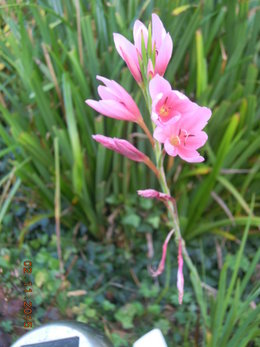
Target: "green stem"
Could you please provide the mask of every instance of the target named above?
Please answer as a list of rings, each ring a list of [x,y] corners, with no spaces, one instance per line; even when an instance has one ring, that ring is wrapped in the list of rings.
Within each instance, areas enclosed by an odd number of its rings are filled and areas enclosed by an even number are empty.
[[[174,235],[176,244],[178,247],[179,241],[180,239],[182,243],[182,245],[183,257],[191,273],[192,273],[196,280],[199,286],[202,288],[201,281],[198,272],[191,259],[186,248],[185,243],[181,235],[181,233],[178,220],[177,211],[174,206],[173,202],[169,201],[168,208],[169,214],[171,219],[173,223],[173,227],[175,231]],[[170,191],[168,187],[165,175],[165,173],[163,165],[163,161],[161,161],[161,166],[158,168],[160,173],[159,180],[163,193],[170,195]]]

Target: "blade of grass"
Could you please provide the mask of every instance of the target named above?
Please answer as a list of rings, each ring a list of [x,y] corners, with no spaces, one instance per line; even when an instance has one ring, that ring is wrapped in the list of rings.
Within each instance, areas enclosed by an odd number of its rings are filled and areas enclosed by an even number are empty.
[[[217,180],[233,195],[240,205],[245,211],[248,215],[251,215],[252,213],[249,206],[237,189],[232,185],[232,183],[222,176],[218,176]]]
[[[196,43],[197,63],[197,83],[196,94],[198,99],[205,90],[206,90],[207,86],[207,71],[206,62],[204,56],[204,49],[203,38],[201,30],[197,30],[196,33]]]
[[[234,115],[231,119],[228,127],[225,133],[217,153],[216,161],[209,176],[207,177],[196,192],[196,194],[191,203],[189,210],[189,219],[187,227],[185,231],[185,234],[189,233],[195,223],[201,215],[207,203],[211,192],[214,186],[218,175],[222,166],[224,160],[228,152],[230,144],[235,133],[239,120],[238,115]]]
[[[2,205],[0,207],[0,229],[1,231],[1,226],[4,218],[9,207],[13,199],[21,184],[21,181],[18,177],[9,192],[7,196],[5,196],[4,197],[4,201]],[[6,193],[5,195],[8,193],[6,191]]]
[[[61,211],[60,202],[60,162],[59,147],[58,138],[54,138],[54,146],[55,168],[55,195],[54,199],[55,211],[55,227],[57,242],[57,250],[59,262],[60,275],[62,279],[63,278],[64,272],[64,267],[62,255],[61,239],[60,222],[60,209]]]

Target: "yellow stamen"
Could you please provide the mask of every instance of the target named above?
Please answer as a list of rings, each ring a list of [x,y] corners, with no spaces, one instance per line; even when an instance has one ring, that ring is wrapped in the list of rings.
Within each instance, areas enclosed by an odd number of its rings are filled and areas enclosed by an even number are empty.
[[[160,109],[160,113],[159,111],[161,117],[167,117],[169,113],[169,108],[167,106],[163,105]]]
[[[174,147],[175,145],[175,147],[180,145],[181,141],[180,142],[179,136],[172,136],[170,140],[170,142]]]

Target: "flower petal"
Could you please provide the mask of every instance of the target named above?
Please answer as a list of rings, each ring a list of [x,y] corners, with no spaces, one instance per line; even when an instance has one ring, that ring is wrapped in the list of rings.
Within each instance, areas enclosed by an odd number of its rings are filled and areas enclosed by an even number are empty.
[[[169,139],[166,139],[165,144],[164,142],[164,147],[165,151],[169,154],[168,155],[172,156],[176,156],[178,154],[177,149],[177,148],[170,143]]]
[[[163,40],[159,50],[158,49],[158,54],[156,58],[155,65],[155,73],[157,73],[162,76],[163,76],[165,72],[172,55],[173,45],[172,40],[169,33],[167,33],[167,34]]]
[[[143,190],[138,190],[138,195],[139,195],[145,198],[155,199],[159,200],[164,201],[174,200],[170,195],[157,191],[153,189],[147,189]]]
[[[117,149],[119,153],[125,156],[134,161],[140,162],[144,162],[146,159],[147,158],[145,154],[140,151],[129,142],[125,140],[116,138],[114,138],[114,141]]]
[[[101,114],[105,114],[102,112],[104,111],[102,106],[99,101],[88,99],[84,101],[86,102],[86,104],[93,108],[96,111]]]
[[[211,111],[210,109],[205,107],[201,107],[194,103],[193,104],[195,105],[192,112],[188,114],[183,116],[181,119],[181,127],[185,128],[189,133],[196,133],[202,130],[206,125],[208,121],[211,116]]]
[[[131,56],[126,53],[126,52],[122,50],[123,59],[124,59],[130,71],[137,83],[143,82],[142,81],[142,77],[139,66],[139,62],[137,63],[135,63]]]
[[[93,108],[98,112],[105,116],[107,116],[115,119],[136,122],[137,120],[136,116],[130,112],[129,112],[125,106],[118,102],[114,100],[101,100],[97,102],[98,101],[90,100],[86,100],[86,102],[89,106]]]
[[[177,148],[177,154],[184,160],[191,163],[195,163],[204,161],[204,158],[194,149],[188,149],[183,146],[181,146]]]
[[[142,34],[144,39],[145,45],[145,47],[147,47],[148,33],[148,31],[144,24],[141,21],[137,20],[136,20],[134,24],[133,32],[135,48],[136,47],[141,54],[142,51],[141,46]]]
[[[149,86],[149,90],[152,100],[157,97],[158,94],[165,94],[171,91],[171,86],[169,82],[158,74],[156,74],[154,78],[150,81]]]
[[[92,135],[92,138],[96,141],[103,145],[103,146],[107,148],[115,151],[116,149],[116,145],[115,147],[114,140],[112,138],[108,137],[98,134],[94,135]]]
[[[92,138],[101,144],[105,147],[125,156],[130,159],[134,161],[141,162],[145,162],[147,158],[147,156],[136,148],[129,142],[125,140],[117,138],[112,138],[97,134],[98,135],[92,135]]]
[[[148,60],[147,69],[147,78],[150,79],[148,78],[153,78],[155,73],[154,74],[154,69],[153,64],[151,60],[151,59]]]
[[[172,90],[167,94],[168,98],[168,102],[169,106],[179,113],[184,114],[193,111],[195,107],[197,107],[199,106],[189,100],[187,96],[180,92],[175,90]]]
[[[137,191],[138,195],[139,195],[145,198],[149,198],[153,199],[154,198],[158,198],[159,196],[159,192],[153,189],[146,189],[144,190],[139,190]]]
[[[204,132],[202,131],[192,136],[188,136],[188,137],[186,140],[185,145],[187,149],[197,149],[203,146],[206,142],[208,138],[207,134]]]
[[[157,50],[158,49],[160,49],[162,42],[162,41],[166,35],[166,31],[158,15],[154,13],[152,15],[152,36],[153,42],[155,42]]]
[[[154,131],[153,136],[158,142],[163,143],[165,142],[168,137],[168,133],[164,130],[167,130],[163,127],[159,126],[157,126]]]
[[[109,88],[109,92],[110,92],[117,96],[116,100],[120,102],[125,104],[126,108],[138,118],[142,118],[140,111],[135,102],[131,96],[121,85],[116,82],[112,80],[109,80],[101,76],[97,76],[97,79],[101,81]]]
[[[119,54],[126,63],[130,71],[135,79],[138,83],[142,81],[142,77],[140,71],[137,50],[135,46],[123,36],[119,34],[115,33],[113,34],[114,38],[114,42],[117,50]]]
[[[115,90],[109,88],[104,86],[98,86],[98,93],[101,99],[106,100],[114,100],[118,101],[120,100],[119,96],[115,91]]]

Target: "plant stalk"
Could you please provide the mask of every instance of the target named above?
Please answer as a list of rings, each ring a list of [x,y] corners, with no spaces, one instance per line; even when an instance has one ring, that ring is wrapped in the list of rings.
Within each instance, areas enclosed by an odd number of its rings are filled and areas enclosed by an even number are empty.
[[[185,242],[182,237],[179,224],[178,213],[173,201],[169,201],[167,205],[168,207],[168,212],[169,216],[172,221],[172,225],[175,231],[174,234],[175,241],[177,248],[181,240],[183,257],[187,266],[188,266],[190,272],[192,276],[195,281],[192,281],[194,287],[195,293],[202,293],[202,282],[199,275],[197,270],[190,257],[186,248]],[[167,183],[163,164],[164,158],[164,152],[162,151],[160,143],[157,141],[155,141],[155,146],[153,147],[156,159],[157,167],[159,171],[159,175],[157,175],[158,180],[160,184],[162,190],[164,194],[171,195]],[[143,95],[144,94],[147,107],[151,116],[152,110],[152,103],[148,88],[145,90],[143,90]],[[154,130],[156,126],[152,123]]]

